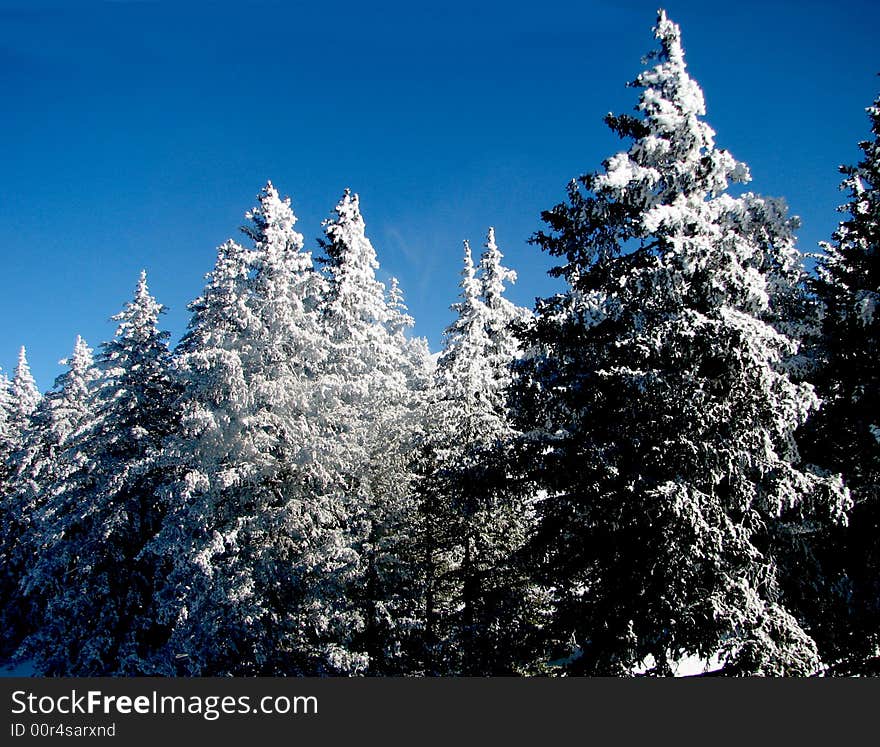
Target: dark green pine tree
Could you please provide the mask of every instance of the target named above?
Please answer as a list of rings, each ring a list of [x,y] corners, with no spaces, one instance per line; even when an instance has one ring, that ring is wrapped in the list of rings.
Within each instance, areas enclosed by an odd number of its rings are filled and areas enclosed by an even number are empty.
[[[654,674],[671,674],[682,656],[720,657],[725,674],[811,674],[820,666],[815,644],[784,604],[778,556],[815,516],[842,516],[848,501],[838,481],[801,470],[792,434],[816,403],[811,387],[792,380],[789,363],[798,350],[797,325],[785,318],[804,278],[783,202],[746,193],[737,198],[726,193],[729,183],[749,180],[747,168],[715,145],[700,88],[687,72],[678,28],[661,10],[655,32],[661,48],[632,85],[641,91],[636,115],[608,116],[608,124],[630,147],[605,161],[603,170],[570,183],[568,201],[543,214],[549,230],[534,237],[544,250],[565,261],[554,273],[567,281],[567,291],[539,303],[514,386],[515,422],[536,489],[539,523],[531,544],[532,567],[554,597],[550,660],[572,674],[628,675],[645,666]]]
[[[26,579],[26,589],[47,598],[39,630],[24,643],[39,673],[50,675],[99,676],[140,673],[142,661],[165,633],[154,629],[153,585],[159,573],[151,558],[141,552],[157,531],[164,515],[156,493],[162,477],[158,459],[164,437],[175,427],[173,388],[169,379],[168,333],[156,328],[162,308],[149,293],[143,272],[132,299],[114,319],[119,322],[115,338],[105,344],[96,364],[99,370],[90,416],[68,439],[63,457],[73,466],[58,484],[40,511],[45,545]]]
[[[506,675],[533,670],[541,599],[516,557],[528,537],[533,511],[509,479],[508,454],[513,435],[507,415],[506,390],[510,380],[510,367],[519,352],[512,327],[526,320],[528,313],[504,298],[505,280],[515,280],[515,274],[500,264],[502,257],[490,229],[482,259],[480,276],[476,276],[469,245],[466,241],[460,300],[451,307],[457,316],[446,330],[429,403],[420,496],[419,551],[424,580],[424,671],[429,674]]]
[[[808,423],[802,436],[804,456],[829,471],[842,473],[854,502],[848,526],[837,527],[810,546],[821,567],[820,594],[807,592],[802,600],[810,609],[817,639],[831,673],[880,673],[880,447],[880,261],[880,97],[866,110],[871,120],[873,138],[859,144],[864,156],[857,166],[840,167],[845,177],[841,187],[849,192],[849,202],[840,208],[846,215],[819,259],[818,276],[812,287],[825,307],[816,351],[817,366],[814,383],[823,403],[819,411]]]

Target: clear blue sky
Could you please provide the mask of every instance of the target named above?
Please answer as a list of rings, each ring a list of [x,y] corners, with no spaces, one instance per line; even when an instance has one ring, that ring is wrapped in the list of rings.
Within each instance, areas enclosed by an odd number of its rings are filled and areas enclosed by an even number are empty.
[[[568,179],[596,168],[620,146],[601,120],[606,111],[631,111],[637,93],[623,85],[640,71],[640,57],[651,48],[657,0],[605,3],[582,0],[532,2],[360,2],[97,0],[0,0],[0,253],[0,367],[11,373],[20,344],[25,344],[40,387],[48,389],[79,332],[95,347],[114,333],[108,319],[131,296],[140,268],[147,268],[151,290],[170,309],[163,321],[176,340],[187,324],[186,303],[199,294],[219,243],[234,235],[267,178],[291,198],[310,248],[345,186],[357,191],[382,266],[381,277],[399,276],[418,327],[436,350],[457,290],[462,237],[479,246],[490,223],[519,281],[511,296],[525,306],[556,288],[545,272],[549,261],[526,240],[540,226],[539,213],[562,199]],[[880,4],[874,0],[827,3],[768,0],[718,4],[672,0],[664,6],[681,27],[690,70],[703,88],[718,143],[751,166],[754,191],[785,196],[802,221],[800,248],[811,252],[838,221],[838,164],[858,159],[857,141],[868,136],[867,106],[880,89]]]

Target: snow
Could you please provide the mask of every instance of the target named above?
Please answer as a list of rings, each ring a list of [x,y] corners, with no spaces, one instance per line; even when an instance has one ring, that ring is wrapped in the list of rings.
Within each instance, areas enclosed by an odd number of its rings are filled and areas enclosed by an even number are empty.
[[[702,675],[719,671],[724,665],[723,653],[719,652],[708,659],[695,655],[688,655],[671,661],[671,667],[674,677],[682,678]],[[656,664],[654,657],[649,655],[633,669],[633,674],[644,674],[652,669]]]

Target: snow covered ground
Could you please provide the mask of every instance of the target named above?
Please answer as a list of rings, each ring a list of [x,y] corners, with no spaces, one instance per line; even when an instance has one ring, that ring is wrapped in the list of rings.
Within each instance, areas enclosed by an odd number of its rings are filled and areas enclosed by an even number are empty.
[[[719,655],[714,656],[708,660],[695,655],[688,655],[678,660],[672,664],[673,673],[675,677],[685,677],[708,673],[721,669],[723,664]],[[643,661],[639,667],[634,670],[634,674],[641,674],[653,668],[655,664],[654,658],[650,656]]]

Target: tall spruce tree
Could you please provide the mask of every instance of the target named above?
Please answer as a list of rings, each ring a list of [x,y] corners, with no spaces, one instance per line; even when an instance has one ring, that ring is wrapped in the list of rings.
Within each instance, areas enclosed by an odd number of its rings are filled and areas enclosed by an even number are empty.
[[[432,674],[512,674],[527,666],[533,635],[529,606],[530,590],[514,559],[523,545],[530,525],[530,512],[508,480],[505,450],[513,433],[507,416],[506,393],[512,363],[518,352],[513,326],[528,314],[503,297],[505,280],[515,280],[515,274],[503,267],[492,228],[480,264],[481,276],[476,275],[469,244],[465,241],[460,300],[451,307],[457,316],[446,330],[443,349],[438,362],[431,402],[423,479],[420,486],[420,538],[425,579],[425,671]]]
[[[358,571],[348,591],[353,610],[363,621],[361,633],[353,644],[364,654],[368,674],[400,673],[406,668],[417,626],[413,572],[406,559],[414,514],[412,455],[421,397],[406,350],[400,345],[401,317],[399,305],[389,310],[384,287],[374,276],[378,266],[376,252],[366,234],[358,197],[347,190],[335,209],[335,215],[324,222],[323,259],[328,288],[321,308],[329,339],[324,381],[328,395],[326,414],[336,434],[334,462],[342,479],[339,490],[347,510],[350,549],[360,558]]]
[[[63,458],[74,466],[55,487],[40,511],[45,539],[43,550],[25,580],[28,593],[39,592],[47,597],[39,629],[25,644],[41,674],[87,676],[141,673],[144,659],[161,635],[152,606],[152,590],[158,571],[142,551],[161,525],[162,510],[155,494],[161,477],[158,459],[165,436],[174,428],[172,385],[169,378],[168,333],[157,329],[158,318],[163,309],[148,292],[145,273],[141,273],[133,298],[113,319],[119,323],[114,339],[104,344],[97,363],[99,373],[87,420],[69,437]]]
[[[873,138],[860,143],[863,156],[858,165],[840,167],[845,177],[840,187],[849,193],[849,200],[840,210],[848,215],[838,227],[819,260],[814,289],[823,306],[821,329],[815,350],[817,366],[813,380],[823,405],[808,423],[803,435],[805,457],[828,471],[842,473],[855,501],[848,526],[839,526],[810,543],[810,552],[820,563],[820,590],[808,588],[803,598],[831,673],[880,673],[880,370],[880,197],[880,97],[867,109]]]
[[[3,453],[3,493],[0,497],[0,599],[0,656],[5,658],[12,655],[20,642],[27,623],[27,613],[23,606],[21,595],[18,590],[22,565],[22,539],[31,520],[29,512],[23,514],[22,495],[26,479],[23,475],[23,460],[38,431],[34,426],[34,414],[40,404],[41,396],[30,370],[24,346],[21,346],[12,382],[4,381],[5,388],[0,405],[3,409],[3,441],[1,445]]]
[[[798,294],[803,277],[783,202],[746,194],[738,198],[726,194],[729,182],[748,180],[748,169],[714,144],[701,90],[686,70],[679,29],[661,10],[654,32],[661,48],[648,57],[657,61],[631,84],[641,90],[637,115],[607,116],[608,125],[631,146],[605,161],[603,170],[571,182],[567,201],[542,215],[549,228],[533,238],[547,253],[565,260],[553,273],[567,281],[567,291],[539,303],[515,386],[516,418],[531,478],[542,488],[539,525],[532,542],[533,567],[553,594],[555,659],[572,673],[627,674],[653,659],[652,673],[668,675],[681,655],[722,656],[727,674],[811,674],[819,665],[815,644],[781,602],[778,555],[794,533],[808,531],[811,516],[842,516],[848,500],[838,481],[801,470],[792,434],[817,403],[811,387],[793,382],[786,365],[799,346],[781,312]]]
[[[403,291],[397,278],[392,276],[387,295],[387,305],[388,313],[386,328],[394,343],[402,352],[402,362],[409,390],[417,400],[423,400],[430,383],[433,368],[433,364],[427,340],[422,337],[414,337],[410,334],[415,324],[415,320],[409,313]],[[419,427],[418,419],[423,415],[422,409],[418,406],[410,408],[415,423],[415,427]]]
[[[356,621],[337,602],[355,562],[346,546],[343,512],[335,496],[335,469],[324,459],[331,436],[324,421],[320,377],[326,346],[316,309],[324,286],[294,225],[297,218],[270,182],[261,192],[258,206],[247,214],[251,223],[242,230],[254,243],[249,251],[230,241],[223,245],[202,297],[192,303],[193,318],[177,352],[175,368],[181,384],[181,430],[166,446],[166,459],[177,466],[178,478],[165,490],[171,511],[154,550],[172,560],[172,574],[160,595],[162,614],[172,625],[172,635],[157,665],[165,673],[260,675],[334,674],[355,672],[361,663],[348,644]]]
[[[13,440],[12,429],[13,407],[13,402],[11,388],[11,383],[5,373],[0,372],[0,448],[7,449]]]
[[[0,373],[0,521],[4,522],[0,528],[0,555],[4,560],[2,567],[7,568],[6,558],[9,551],[9,543],[5,527],[8,522],[6,515],[6,501],[11,489],[12,464],[10,457],[15,441],[13,434],[13,410],[11,384],[5,373]],[[3,600],[8,599],[12,588],[18,581],[14,573],[8,573],[4,571],[0,579],[0,588],[3,592]],[[10,635],[4,629],[0,634],[0,658],[6,659],[15,647]]]
[[[26,354],[26,348],[22,346],[19,353],[18,361],[11,384],[12,406],[12,416],[11,420],[14,431],[14,437],[20,440],[29,426],[29,422],[41,399],[41,394],[31,373]]]
[[[34,562],[41,554],[45,539],[39,515],[58,483],[64,479],[72,467],[65,458],[65,448],[70,437],[87,418],[91,385],[96,375],[90,349],[82,338],[77,337],[71,358],[61,362],[69,367],[56,380],[53,388],[39,401],[18,444],[10,449],[11,471],[9,487],[2,501],[2,565],[4,569],[2,597],[5,603],[0,613],[5,655],[11,655],[26,636],[34,631],[39,622],[39,610],[42,600],[38,589],[25,594],[23,581]]]
[[[8,482],[11,471],[11,465],[8,459],[15,443],[13,424],[13,402],[11,388],[11,383],[5,373],[0,372],[0,489],[4,496],[8,489]]]

